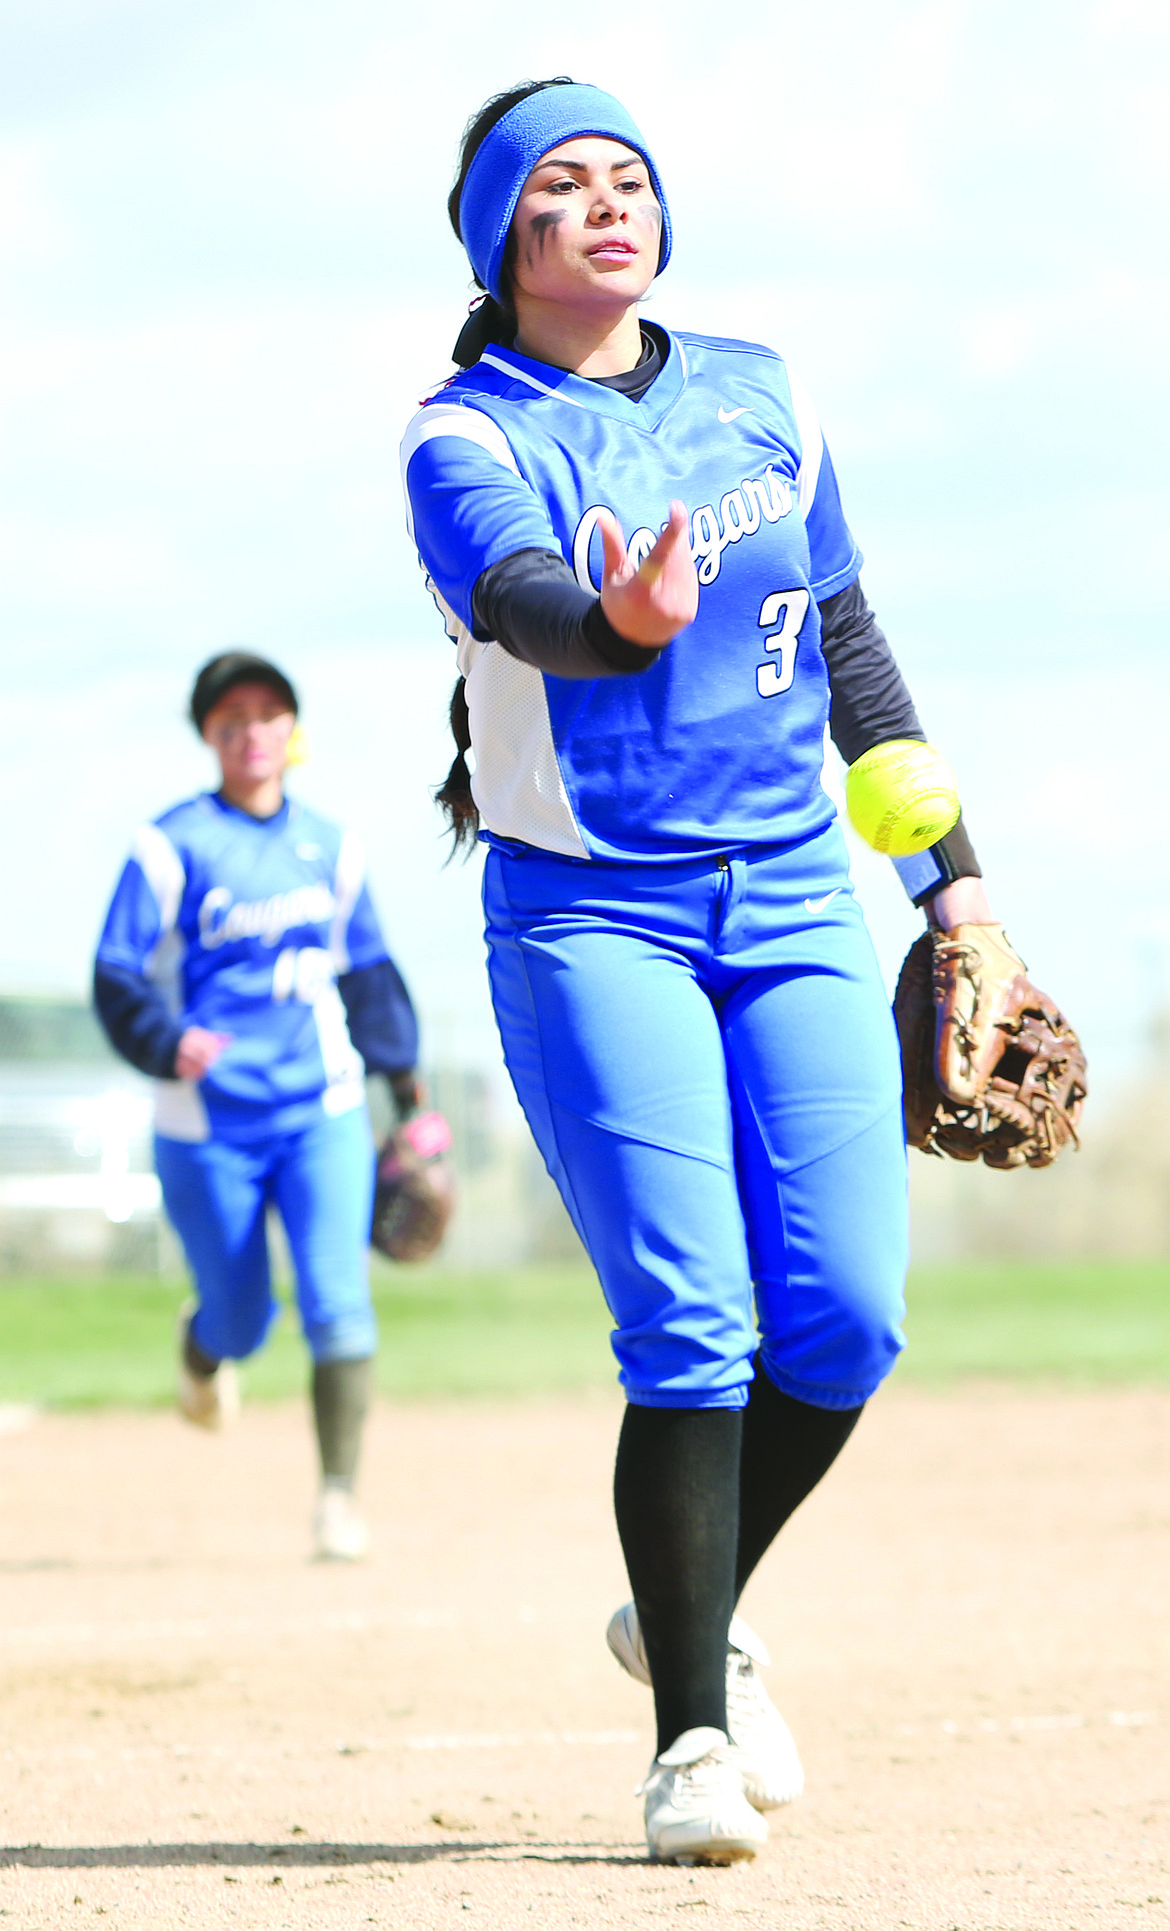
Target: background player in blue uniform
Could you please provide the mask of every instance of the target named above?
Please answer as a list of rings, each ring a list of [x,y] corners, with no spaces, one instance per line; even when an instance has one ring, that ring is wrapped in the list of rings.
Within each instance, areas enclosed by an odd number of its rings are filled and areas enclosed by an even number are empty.
[[[845,845],[821,780],[826,720],[848,761],[885,738],[923,735],[908,695],[858,583],[860,563],[813,407],[774,350],[641,323],[637,304],[671,252],[669,207],[650,150],[623,107],[600,90],[558,80],[498,96],[469,126],[449,212],[488,300],[472,314],[455,351],[464,370],[422,407],[402,445],[408,519],[463,672],[451,708],[460,751],[442,794],[458,831],[488,839],[484,886],[492,993],[509,1068],[533,1132],[602,1279],[627,1403],[614,1477],[618,1525],[635,1598],[610,1622],[609,1643],[626,1668],[654,1685],[659,1745],[646,1788],[646,1831],[653,1856],[722,1861],[753,1854],[767,1833],[761,1810],[797,1795],[803,1778],[791,1738],[754,1672],[763,1645],[732,1612],[744,1584],[783,1522],[823,1475],[898,1353],[906,1248],[905,1166],[897,1047],[887,999],[849,881]],[[947,924],[991,917],[962,827],[904,872],[910,894]]]
[[[367,1072],[387,1074],[400,1118],[415,1107],[416,1022],[406,987],[388,953],[368,891],[361,843],[283,792],[297,698],[287,676],[268,661],[236,650],[205,664],[194,684],[190,716],[221,764],[220,788],[179,805],[139,831],[111,903],[97,952],[94,1002],[115,1048],[156,1082],[155,1156],[166,1209],[182,1240],[195,1282],[196,1299],[180,1320],[179,1403],[188,1420],[215,1429],[229,1420],[237,1401],[233,1363],[260,1347],[278,1310],[271,1289],[265,1218],[270,1205],[280,1212],[293,1260],[302,1326],[313,1359],[312,1396],[321,1463],[321,1485],[312,1520],[317,1554],[350,1560],[364,1554],[368,1535],[352,1497],[377,1336],[367,1280],[374,1162],[363,1081]]]

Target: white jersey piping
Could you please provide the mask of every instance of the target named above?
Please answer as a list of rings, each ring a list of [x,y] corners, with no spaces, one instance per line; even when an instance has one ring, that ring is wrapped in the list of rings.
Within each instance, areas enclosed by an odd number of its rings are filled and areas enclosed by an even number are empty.
[[[407,470],[411,457],[427,442],[438,437],[453,436],[462,438],[483,448],[513,474],[519,476],[519,469],[506,435],[493,419],[470,406],[461,404],[430,404],[419,411],[409,425],[401,446],[400,459],[408,532],[414,541],[413,513],[407,482]]]
[[[815,497],[823,451],[823,438],[817,414],[811,398],[798,378],[788,368],[787,372],[795,419],[801,447],[801,457],[797,477],[798,504],[802,517],[806,517]]]
[[[173,928],[176,922],[186,880],[182,861],[176,849],[164,832],[153,823],[140,826],[133,840],[131,855],[142,871],[158,906],[160,923],[159,939],[164,938]]]
[[[361,839],[352,831],[345,831],[342,836],[335,869],[333,887],[335,906],[330,932],[329,954],[335,973],[340,975],[349,971],[351,962],[347,944],[348,926],[363,884],[366,864],[365,851]]]
[[[585,406],[581,400],[565,392],[563,388],[558,388],[545,384],[527,373],[485,351],[480,359],[483,363],[528,386],[537,392],[577,407]]]

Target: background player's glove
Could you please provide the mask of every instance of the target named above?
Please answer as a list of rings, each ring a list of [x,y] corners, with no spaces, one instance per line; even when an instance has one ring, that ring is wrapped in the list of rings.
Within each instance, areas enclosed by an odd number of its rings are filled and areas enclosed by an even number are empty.
[[[451,1133],[444,1115],[432,1111],[419,1113],[398,1127],[387,1141],[379,1157],[376,1176],[371,1245],[397,1262],[421,1261],[434,1252],[442,1240],[454,1206],[454,1176],[450,1157]]]
[[[1026,968],[999,925],[963,924],[948,932],[933,927],[916,940],[903,964],[893,1004],[903,1061],[905,1121],[909,1146],[999,1168],[1049,1165],[1070,1141],[1077,1143],[1076,1128],[1087,1091],[1086,1061],[1077,1035],[1051,1000],[1028,980]]]

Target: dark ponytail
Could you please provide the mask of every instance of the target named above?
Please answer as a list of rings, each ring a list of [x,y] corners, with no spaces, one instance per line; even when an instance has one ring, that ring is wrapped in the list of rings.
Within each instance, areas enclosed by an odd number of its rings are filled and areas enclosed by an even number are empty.
[[[451,857],[466,847],[468,852],[477,839],[480,821],[478,811],[472,794],[470,773],[466,760],[466,753],[471,747],[470,724],[464,677],[460,676],[453,689],[449,711],[450,726],[457,750],[444,783],[435,790],[434,797],[446,815],[453,839]]]
[[[490,131],[512,108],[531,95],[548,88],[574,84],[569,76],[559,76],[540,82],[526,81],[490,99],[468,122],[461,138],[457,178],[448,198],[448,213],[456,237],[462,241],[459,217],[459,206],[464,184],[475,154]],[[505,300],[502,304],[486,293],[474,304],[452,351],[452,360],[460,367],[472,367],[491,343],[510,345],[516,334],[517,322],[509,300],[511,245],[510,240],[500,284]],[[483,287],[476,278],[476,287]]]
[[[451,353],[451,359],[460,368],[471,368],[477,363],[486,349],[493,344],[510,345],[516,335],[517,324],[515,315],[501,306],[490,296],[485,294],[473,303]]]

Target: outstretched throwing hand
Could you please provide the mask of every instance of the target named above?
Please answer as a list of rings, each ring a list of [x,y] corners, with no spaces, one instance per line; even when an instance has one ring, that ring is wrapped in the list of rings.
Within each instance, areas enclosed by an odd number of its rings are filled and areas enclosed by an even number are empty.
[[[695,620],[698,606],[698,580],[689,543],[689,520],[685,505],[677,500],[671,503],[668,524],[651,551],[637,568],[632,564],[618,520],[608,510],[599,515],[596,523],[602,538],[604,561],[601,605],[612,627],[628,641],[649,649],[661,648]]]

